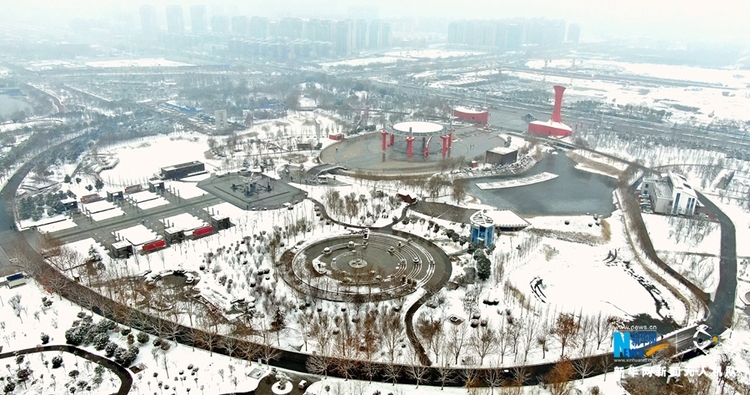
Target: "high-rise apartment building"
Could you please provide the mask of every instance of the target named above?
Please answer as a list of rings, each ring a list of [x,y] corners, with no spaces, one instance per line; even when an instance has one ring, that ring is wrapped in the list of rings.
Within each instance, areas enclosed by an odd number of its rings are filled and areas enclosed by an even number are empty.
[[[144,4],[139,9],[141,24],[141,31],[148,35],[153,35],[158,32],[158,28],[156,14],[156,10],[154,6],[146,4]]]
[[[182,6],[178,5],[170,5],[166,7],[167,25],[167,29],[169,33],[176,33],[180,34],[185,32]]]
[[[211,17],[211,32],[217,34],[225,34],[229,32],[229,17],[225,15],[215,15]]]
[[[335,25],[335,38],[333,43],[335,54],[339,56],[349,56],[353,53],[354,47],[354,24],[350,21],[337,21]]]
[[[197,34],[206,34],[208,31],[206,5],[193,5],[190,9],[191,25],[191,29],[192,33]]]
[[[231,30],[232,34],[240,36],[247,36],[249,31],[249,20],[247,16],[241,15],[243,16],[235,16],[231,18]]]
[[[494,21],[490,20],[453,22],[448,25],[448,43],[486,49],[500,49],[515,50],[524,45],[530,45],[545,48],[559,48],[565,40],[565,22],[561,20],[533,19],[529,20],[515,20]]]
[[[578,24],[570,24],[568,27],[567,37],[566,41],[570,43],[577,44],[579,43],[580,37],[580,25]]]
[[[363,19],[359,19],[354,22],[354,49],[358,51],[364,50],[368,48],[368,22]]]
[[[268,19],[264,17],[251,17],[249,23],[249,29],[248,33],[250,37],[260,39],[264,39],[269,37],[270,24]]]

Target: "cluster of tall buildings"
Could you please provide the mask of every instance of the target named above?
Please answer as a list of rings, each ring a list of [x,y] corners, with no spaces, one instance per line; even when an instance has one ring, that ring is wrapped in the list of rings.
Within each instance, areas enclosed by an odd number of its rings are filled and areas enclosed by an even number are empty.
[[[182,34],[191,33],[195,35],[208,34],[231,35],[230,49],[240,50],[255,55],[264,55],[276,57],[298,57],[303,58],[314,57],[347,56],[363,51],[390,47],[391,40],[391,29],[390,24],[376,19],[338,20],[288,18],[273,20],[263,17],[213,15],[209,20],[205,5],[194,5],[190,7],[190,30],[186,29],[182,6],[171,5],[166,7],[166,32],[172,34]],[[157,21],[157,9],[150,5],[143,5],[140,9],[141,29],[144,34],[154,35],[160,31]]]
[[[566,23],[562,20],[532,19],[528,20],[519,20],[483,20],[461,21],[449,23],[447,43],[481,49],[491,49],[510,50],[519,49],[524,46],[534,46],[542,48],[558,48],[565,42],[578,43],[580,35],[580,25],[572,24],[568,26],[566,38]]]

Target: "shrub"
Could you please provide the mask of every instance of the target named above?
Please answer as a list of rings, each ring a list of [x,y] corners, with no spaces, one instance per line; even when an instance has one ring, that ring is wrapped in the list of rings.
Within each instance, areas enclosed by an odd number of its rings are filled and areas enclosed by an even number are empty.
[[[108,357],[112,357],[117,349],[118,347],[116,343],[109,341],[106,346],[105,349],[105,355]]]
[[[19,381],[26,381],[29,377],[31,375],[31,371],[29,369],[25,368],[23,369],[18,370],[16,375]]]
[[[42,333],[40,337],[42,344],[48,344],[50,339],[49,335]]]
[[[63,359],[63,358],[59,355],[52,358],[52,368],[55,369],[60,367],[61,365],[62,367]]]
[[[114,358],[115,362],[125,367],[129,367],[135,360],[137,356],[137,353],[132,352],[132,349],[130,350],[121,347],[116,350]]]
[[[77,327],[69,328],[65,333],[66,343],[71,345],[78,346],[82,344],[84,339],[84,336],[87,330],[80,326],[75,326]]]
[[[109,342],[109,336],[105,334],[101,333],[95,336],[93,343],[96,350],[102,350],[106,347]]]
[[[144,344],[148,342],[149,340],[149,336],[147,333],[141,332],[136,336],[136,337],[139,343]]]

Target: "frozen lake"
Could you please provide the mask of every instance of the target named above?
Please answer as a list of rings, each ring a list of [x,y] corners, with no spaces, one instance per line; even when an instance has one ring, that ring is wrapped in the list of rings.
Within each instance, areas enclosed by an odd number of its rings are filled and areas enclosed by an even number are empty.
[[[7,95],[0,95],[0,116],[7,118],[13,113],[17,111],[26,111],[28,116],[31,108],[27,103],[23,101]]]
[[[615,210],[612,193],[616,186],[616,181],[609,177],[580,170],[575,168],[575,162],[561,153],[548,155],[538,163],[528,172],[516,177],[527,177],[546,172],[559,176],[547,181],[529,185],[510,188],[481,190],[476,184],[502,180],[509,176],[479,178],[470,180],[469,194],[478,198],[482,204],[492,205],[500,209],[511,209],[523,216],[543,216],[593,214],[599,214],[608,216]]]

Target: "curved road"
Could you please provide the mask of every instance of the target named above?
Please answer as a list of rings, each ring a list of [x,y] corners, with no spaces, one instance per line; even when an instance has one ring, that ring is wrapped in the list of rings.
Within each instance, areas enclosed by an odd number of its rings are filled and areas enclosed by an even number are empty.
[[[113,395],[127,395],[132,387],[133,380],[131,374],[127,369],[111,360],[70,345],[46,345],[33,348],[28,348],[0,354],[0,359],[9,358],[14,358],[18,355],[23,355],[42,352],[57,351],[67,352],[78,356],[103,366],[115,373],[121,381],[120,387]]]
[[[722,228],[721,259],[722,267],[718,293],[709,307],[711,311],[707,324],[713,328],[713,333],[724,329],[731,320],[736,290],[736,257],[734,227],[729,219],[715,206],[706,201],[706,207],[714,212],[720,220]],[[13,196],[20,183],[31,168],[32,160],[23,165],[9,180],[1,192],[0,227],[0,248],[7,252],[16,252],[25,258],[24,262],[30,266],[25,268],[35,275],[45,275],[45,271],[52,271],[37,252],[33,250],[22,233],[9,230],[13,223]],[[114,302],[100,295],[92,298],[94,292],[67,279],[67,289],[63,288],[59,291],[64,296],[111,319],[122,318],[114,316]],[[271,363],[277,366],[303,372],[307,371],[306,364],[309,355],[280,349],[278,360]],[[537,384],[542,376],[552,368],[552,362],[528,367],[534,374],[527,384]],[[427,378],[424,382],[440,385],[438,369],[429,368]],[[181,328],[178,338],[182,343],[194,344],[188,335],[190,331],[186,328]],[[415,383],[414,379],[406,372],[404,367],[399,378],[400,383]],[[689,345],[690,338],[681,333],[678,343]],[[226,354],[226,350],[220,345],[211,345],[206,347]],[[152,333],[154,329],[146,327],[142,324],[134,327]],[[135,314],[142,314],[126,306],[116,306]],[[476,369],[481,376],[487,373],[487,368]],[[609,353],[594,358],[612,358]],[[62,276],[55,272],[47,275]],[[458,374],[463,369],[457,369],[454,373]],[[160,320],[150,316],[151,321]],[[461,386],[460,382],[451,385]]]

